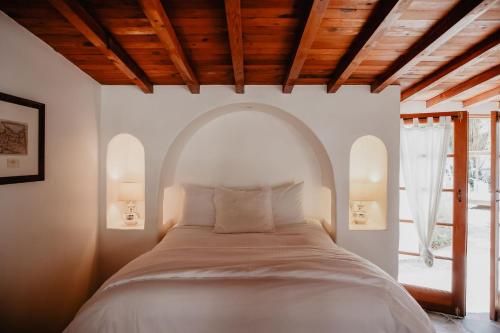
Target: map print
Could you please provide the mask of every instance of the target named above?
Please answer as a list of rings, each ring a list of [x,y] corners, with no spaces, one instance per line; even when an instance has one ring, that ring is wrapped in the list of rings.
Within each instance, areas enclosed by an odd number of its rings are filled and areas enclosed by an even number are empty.
[[[28,125],[24,123],[17,122],[5,120],[0,119],[0,155],[4,154],[7,155],[27,155],[27,145]]]

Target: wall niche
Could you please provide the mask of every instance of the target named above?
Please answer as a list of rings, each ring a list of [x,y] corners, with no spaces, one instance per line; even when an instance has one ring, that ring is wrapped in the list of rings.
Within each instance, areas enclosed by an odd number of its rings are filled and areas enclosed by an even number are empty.
[[[375,136],[368,135],[359,138],[352,144],[350,155],[350,175],[349,206],[350,210],[349,223],[349,230],[387,230],[387,151],[383,142]]]
[[[144,148],[141,142],[135,137],[129,134],[119,134],[112,138],[108,144],[107,150],[106,169],[106,225],[107,229],[139,230],[144,229],[145,217],[145,201],[144,197],[145,189],[145,157]]]

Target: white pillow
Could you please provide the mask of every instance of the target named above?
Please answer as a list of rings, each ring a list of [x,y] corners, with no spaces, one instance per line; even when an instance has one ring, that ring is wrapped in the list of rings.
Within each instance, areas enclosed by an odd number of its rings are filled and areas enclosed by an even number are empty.
[[[274,226],[272,214],[271,191],[269,187],[258,190],[237,190],[226,188],[221,188],[217,187],[214,192],[214,201],[216,217],[214,231],[217,233],[239,233],[262,232],[270,232],[274,231]]]
[[[272,200],[273,218],[275,226],[281,225],[299,223],[304,222],[305,218],[303,208],[303,188],[304,182],[297,183],[290,183],[277,186],[272,188]]]
[[[183,184],[183,190],[184,194],[182,211],[179,225],[209,226],[213,226],[215,223],[215,210],[213,202],[214,188],[188,184]]]

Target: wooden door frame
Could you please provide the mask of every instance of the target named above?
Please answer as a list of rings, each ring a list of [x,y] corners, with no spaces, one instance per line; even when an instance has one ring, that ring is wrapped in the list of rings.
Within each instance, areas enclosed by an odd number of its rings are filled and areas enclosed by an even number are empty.
[[[453,314],[462,317],[466,315],[466,275],[467,241],[468,171],[468,112],[464,111],[459,111],[455,112],[443,112],[411,114],[401,114],[400,118],[406,120],[414,119],[415,118],[424,120],[430,117],[437,118],[444,116],[451,116],[454,123],[454,150],[453,154],[454,164],[454,186],[453,190],[454,194],[453,207],[453,238],[452,281],[451,292],[410,285],[404,285],[410,294],[425,308],[429,310],[443,312]]]
[[[497,204],[497,192],[498,188],[497,184],[498,178],[498,172],[497,133],[497,123],[499,120],[500,113],[496,111],[491,111],[490,115],[491,125],[491,167],[490,171],[491,181],[491,201],[490,250],[490,320],[498,320],[499,316],[500,305],[498,301],[497,293],[498,289],[498,277],[497,279],[498,271],[498,243],[497,239],[498,235]]]

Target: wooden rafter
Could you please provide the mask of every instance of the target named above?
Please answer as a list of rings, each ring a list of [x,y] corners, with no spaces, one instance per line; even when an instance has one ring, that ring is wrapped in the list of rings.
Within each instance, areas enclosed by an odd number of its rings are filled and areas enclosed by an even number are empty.
[[[447,100],[472,88],[487,81],[500,75],[500,64],[493,67],[457,85],[430,99],[426,101],[426,107],[431,107],[437,104]]]
[[[50,0],[51,5],[56,9],[79,31],[97,48],[112,62],[131,80],[146,93],[153,93],[153,86],[146,74],[143,71],[120,45],[106,29],[81,5],[79,1],[73,0]]]
[[[235,89],[237,93],[244,93],[244,55],[243,44],[240,0],[225,0],[225,8],[228,31],[229,43],[230,45],[235,85]]]
[[[174,29],[169,19],[161,1],[162,0],[138,0],[145,14],[160,40],[169,53],[172,62],[178,71],[180,75],[192,93],[200,93],[200,84],[192,68],[178,39]]]
[[[314,0],[298,46],[291,65],[283,85],[283,93],[291,93],[295,84],[295,83],[299,76],[302,68],[307,57],[308,53],[320,27],[321,21],[327,9],[330,0]]]
[[[483,14],[495,4],[497,0],[462,0],[444,17],[435,24],[420,38],[401,56],[392,63],[386,71],[379,76],[371,86],[371,91],[375,93],[379,93],[389,85],[395,82],[398,78],[439,47],[445,43],[478,17]]]
[[[335,93],[349,78],[353,72],[357,69],[363,60],[366,59],[371,49],[375,47],[387,28],[391,26],[393,22],[397,20],[402,13],[410,4],[412,0],[391,0],[387,1],[379,1],[372,13],[366,22],[336,66],[327,87],[327,93]]]
[[[467,99],[462,102],[463,103],[463,107],[467,107],[483,102],[487,101],[500,95],[500,86],[497,86],[489,90],[483,92],[479,94]]]
[[[406,100],[412,96],[426,89],[428,89],[438,84],[444,80],[444,78],[478,62],[496,52],[500,49],[500,28],[478,43],[474,45],[458,56],[454,58],[410,87],[404,90],[401,94],[401,101]]]

